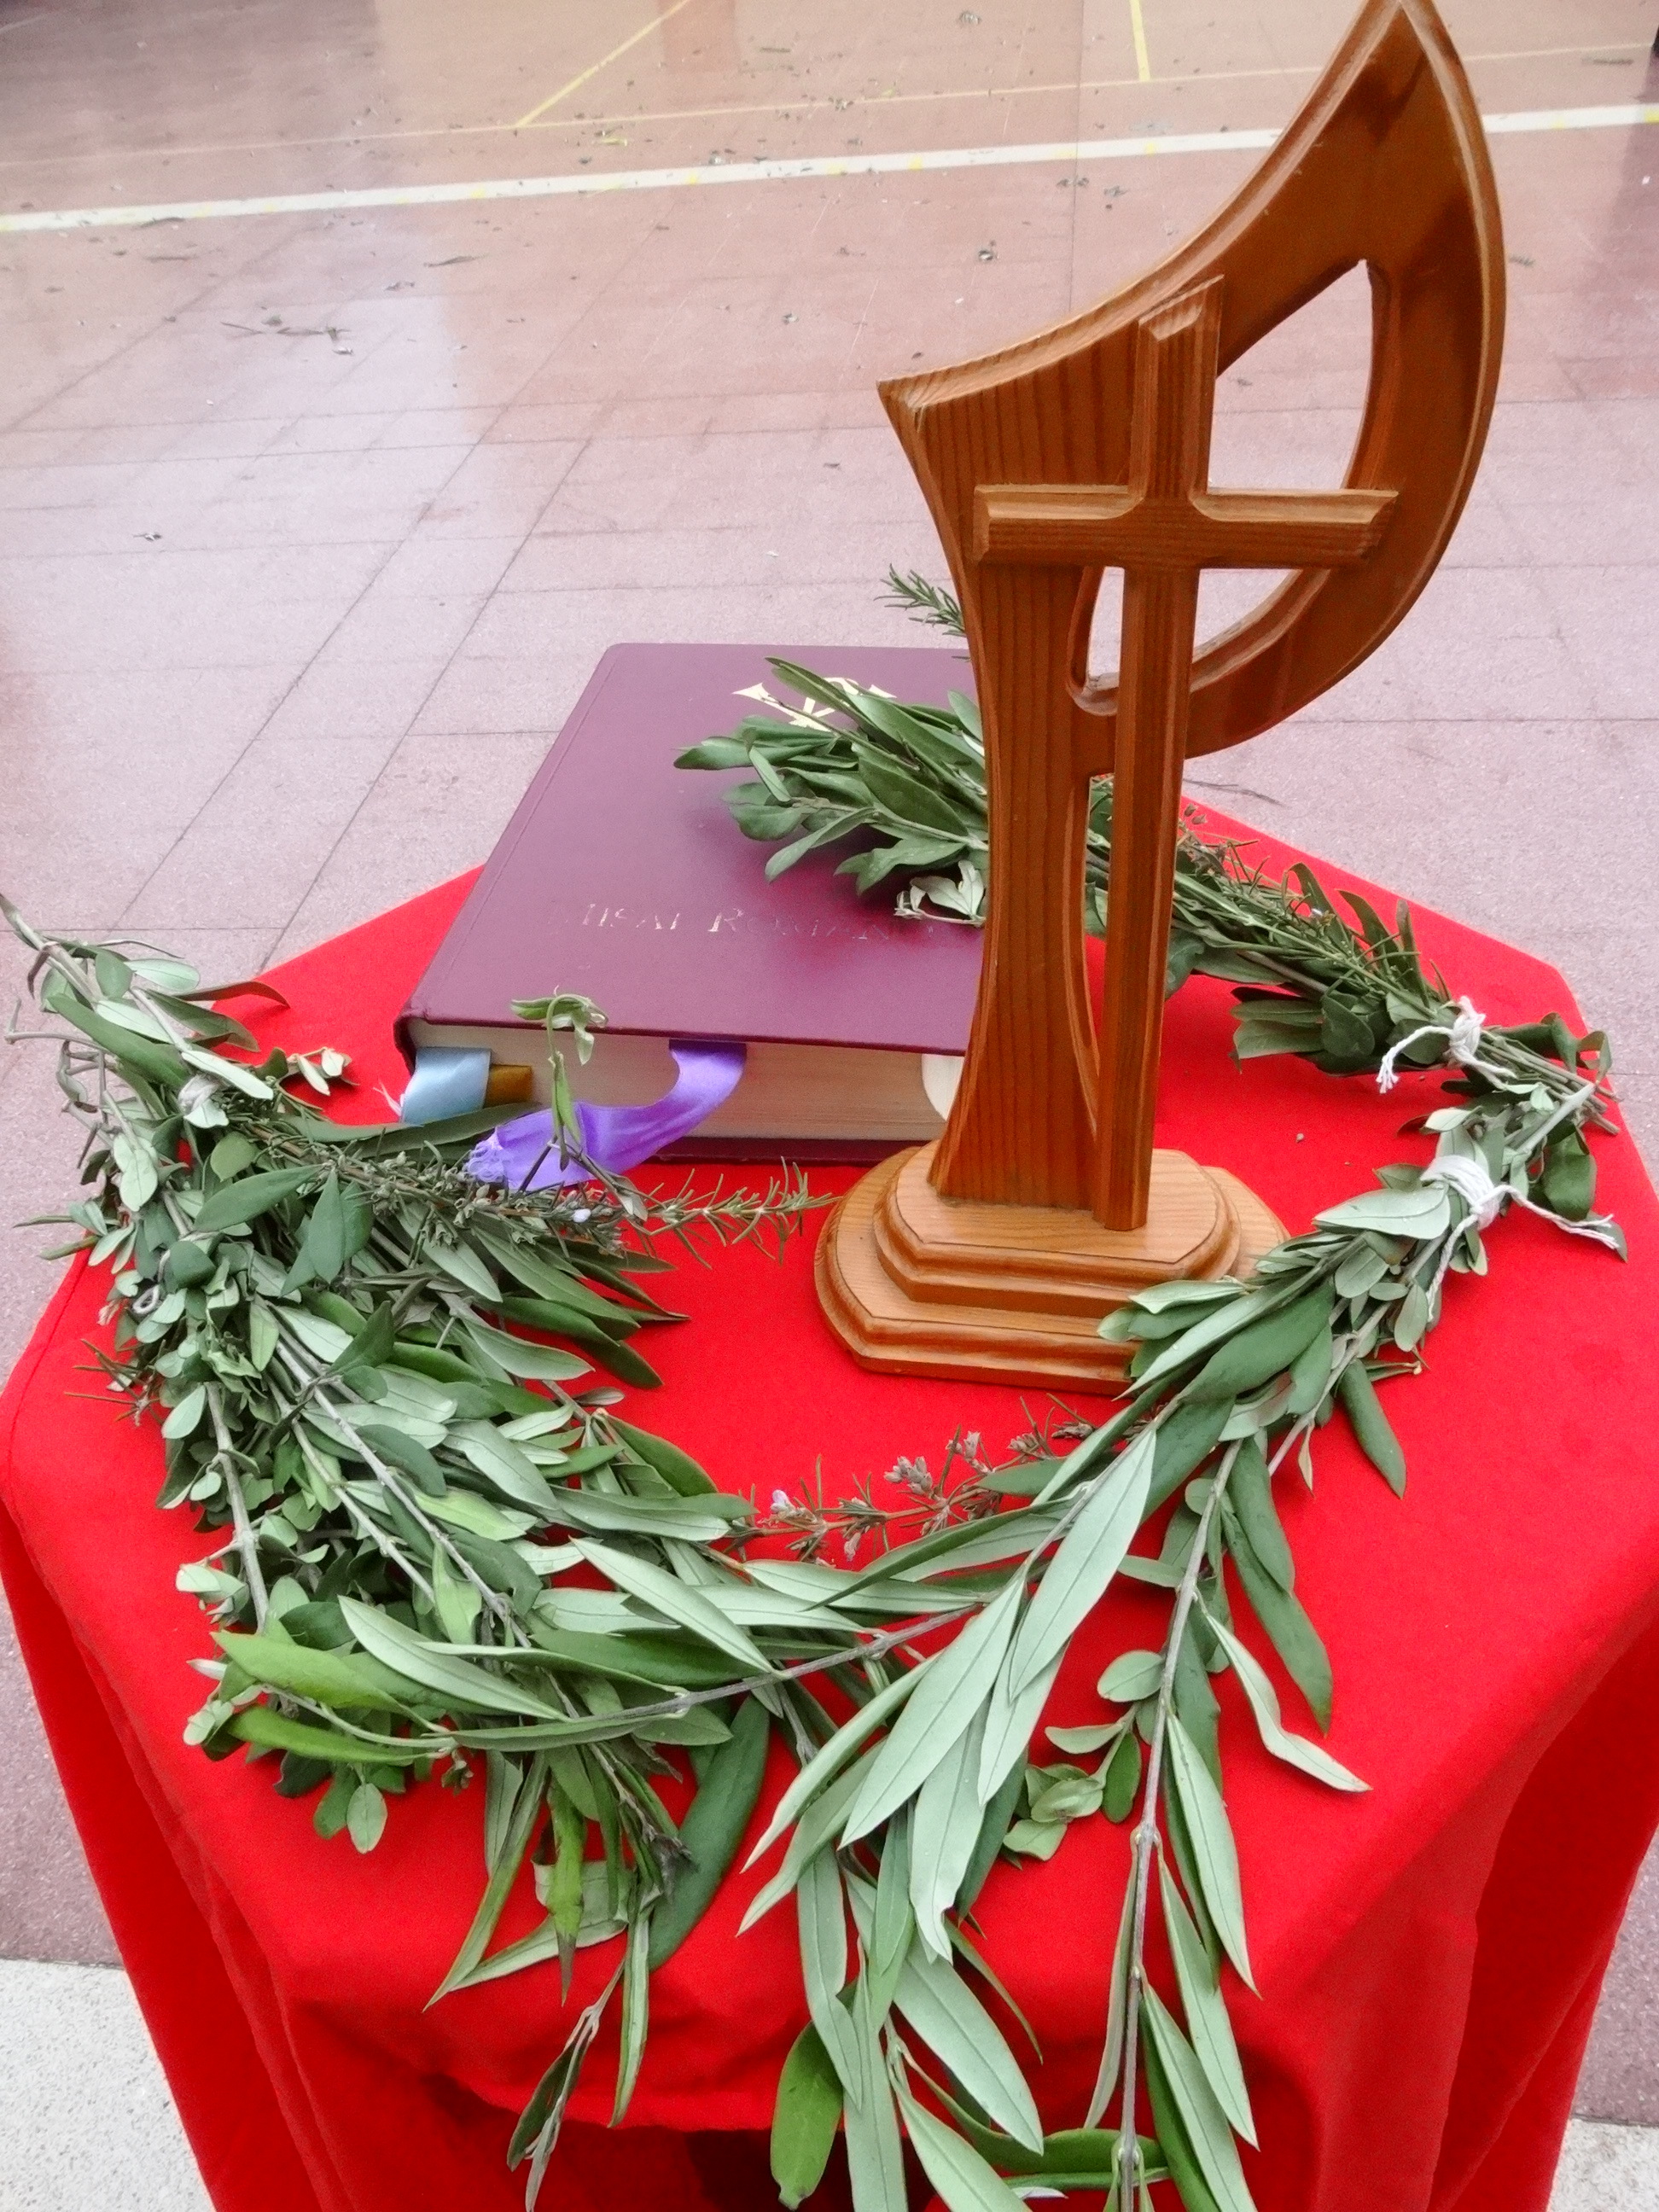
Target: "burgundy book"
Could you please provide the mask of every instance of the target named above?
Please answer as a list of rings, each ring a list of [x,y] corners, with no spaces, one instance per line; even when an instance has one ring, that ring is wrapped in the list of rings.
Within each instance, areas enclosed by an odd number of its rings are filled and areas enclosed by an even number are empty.
[[[675,1152],[866,1158],[939,1133],[968,1034],[977,984],[981,933],[956,923],[896,919],[891,884],[863,897],[836,868],[847,848],[810,855],[770,884],[763,871],[774,848],[744,837],[724,802],[724,792],[750,772],[678,770],[678,754],[760,709],[740,692],[760,681],[788,697],[767,665],[770,654],[937,705],[972,682],[965,654],[947,649],[626,644],[607,651],[398,1022],[398,1042],[410,1061],[423,1046],[486,1047],[496,1063],[530,1064],[542,1101],[547,1086],[541,1030],[514,1020],[511,1002],[569,990],[586,994],[609,1017],[586,1068],[565,1053],[577,1096],[599,1104],[637,1105],[662,1097],[675,1080],[669,1041],[740,1040],[749,1049],[738,1087]]]

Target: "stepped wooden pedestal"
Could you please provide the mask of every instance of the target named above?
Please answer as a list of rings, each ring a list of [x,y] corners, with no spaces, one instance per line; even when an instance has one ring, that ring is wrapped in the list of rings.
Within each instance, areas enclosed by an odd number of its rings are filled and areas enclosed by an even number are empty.
[[[1322,80],[1234,202],[1163,264],[1070,321],[977,360],[884,383],[881,395],[927,500],[958,597],[976,684],[988,793],[988,889],[979,995],[960,1085],[939,1146],[886,1163],[846,1198],[818,1247],[818,1290],[830,1322],[864,1364],[896,1371],[1099,1386],[1123,1372],[1127,1353],[1097,1339],[1101,1318],[1156,1282],[1240,1273],[1283,1234],[1261,1202],[1230,1176],[1152,1147],[1185,762],[1267,730],[1357,666],[1389,632],[1435,569],[1473,482],[1494,398],[1502,347],[1504,253],[1495,189],[1473,94],[1431,0],[1368,0]],[[1364,416],[1341,489],[1218,488],[1209,480],[1216,380],[1274,328],[1358,264],[1368,268],[1376,306]],[[1103,993],[1091,989],[1082,941],[1086,833],[1095,780],[1114,779]],[[1199,644],[1200,579],[1213,568],[1290,572],[1249,617]],[[1097,593],[1106,569],[1124,576],[1115,683],[1090,674]],[[922,831],[935,817],[911,778],[895,808]]]
[[[1133,1346],[1101,1340],[1097,1330],[1103,1316],[1157,1282],[1243,1273],[1285,1233],[1261,1200],[1225,1170],[1203,1169],[1182,1152],[1153,1152],[1147,1225],[1133,1231],[1108,1231],[1088,1211],[956,1200],[942,1196],[929,1180],[934,1146],[896,1154],[872,1171],[838,1205],[817,1249],[817,1285],[826,1317],[861,1364],[878,1370],[1103,1389],[1121,1377]]]

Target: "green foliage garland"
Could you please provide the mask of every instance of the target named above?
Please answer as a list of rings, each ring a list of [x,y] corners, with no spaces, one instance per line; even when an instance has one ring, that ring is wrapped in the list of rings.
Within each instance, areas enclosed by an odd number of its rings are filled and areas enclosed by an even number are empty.
[[[787,1237],[811,1202],[797,1181],[755,1194],[653,1197],[614,1177],[536,1194],[476,1183],[461,1163],[494,1114],[416,1130],[335,1125],[291,1088],[325,1095],[346,1072],[340,1055],[257,1051],[191,971],[161,956],[15,929],[33,951],[36,999],[63,1024],[58,1079],[87,1140],[74,1246],[111,1269],[111,1390],[161,1420],[167,1472],[161,1496],[222,1540],[179,1579],[206,1607],[220,1651],[189,1735],[210,1755],[269,1759],[281,1795],[316,1797],[316,1828],[372,1849],[392,1796],[428,1776],[485,1790],[483,1896],[440,1994],[556,1960],[567,1985],[576,1949],[615,1941],[620,1959],[548,2069],[512,2138],[532,2202],[606,2008],[621,2005],[615,2118],[626,2112],[645,2052],[650,1973],[684,1940],[731,1864],[757,1802],[769,1730],[781,1729],[799,1768],[750,1859],[773,1862],[744,1924],[793,1897],[809,2021],[783,2069],[773,2166],[786,2204],[811,2192],[842,2130],[858,2212],[903,2212],[902,2136],[951,2212],[1012,2212],[1021,2190],[1100,2190],[1123,2212],[1166,2178],[1190,2212],[1249,2212],[1236,2142],[1255,2132],[1221,1980],[1224,1960],[1250,1985],[1241,1873],[1224,1804],[1214,1674],[1236,1671],[1266,1750],[1326,1787],[1364,1788],[1315,1738],[1290,1729],[1238,1618],[1253,1613],[1322,1733],[1332,1715],[1329,1662],[1300,1601],[1273,1486],[1338,1408],[1395,1490],[1406,1472],[1376,1386],[1415,1368],[1449,1273],[1485,1273],[1486,1229],[1512,1203],[1619,1248],[1618,1230],[1595,1215],[1588,1128],[1605,1125],[1607,1048],[1559,1022],[1490,1030],[1422,970],[1403,907],[1393,931],[1358,900],[1356,933],[1306,869],[1279,884],[1189,836],[1181,854],[1173,978],[1200,969],[1239,985],[1241,1053],[1296,1052],[1341,1073],[1447,1063],[1452,1102],[1423,1121],[1437,1147],[1268,1254],[1250,1281],[1162,1285],[1106,1325],[1136,1345],[1126,1400],[1110,1422],[1021,1437],[1000,1467],[958,1435],[940,1475],[900,1460],[897,1505],[775,1495],[764,1518],[664,1439],[622,1419],[594,1367],[641,1388],[655,1380],[631,1340],[672,1317],[644,1289],[665,1237]],[[980,916],[984,768],[970,703],[939,712],[781,666],[805,703],[697,749],[692,765],[753,764],[735,809],[750,835],[793,839],[773,865],[861,830],[860,885],[901,875],[900,910]],[[970,1908],[995,1861],[1053,1855],[1073,1820],[1134,1821],[1097,2085],[1080,2129],[1047,2135],[1003,2023],[1018,2014],[971,1935]],[[1168,1591],[1162,1646],[1119,1654],[1102,1676],[1097,1723],[1042,1730],[1042,1706],[1073,1633],[1121,1577]],[[527,1862],[545,1917],[530,1936],[492,1950],[501,1911]],[[1146,1972],[1146,1932],[1161,1913],[1174,1973],[1161,1992]],[[1110,816],[1095,809],[1091,891],[1104,891]],[[692,1791],[676,1820],[656,1788],[672,1777]],[[793,1558],[750,1553],[757,1535],[788,1537]]]

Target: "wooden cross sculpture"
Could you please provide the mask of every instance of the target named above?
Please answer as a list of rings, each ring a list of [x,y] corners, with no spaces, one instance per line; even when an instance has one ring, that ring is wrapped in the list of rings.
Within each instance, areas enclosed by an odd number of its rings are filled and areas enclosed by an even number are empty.
[[[882,396],[927,498],[960,595],[984,724],[990,818],[988,910],[980,991],[963,1079],[941,1139],[883,1163],[846,1198],[820,1242],[818,1290],[830,1322],[864,1364],[900,1371],[1097,1384],[1121,1370],[1126,1350],[1098,1340],[1102,1316],[1155,1280],[1240,1272],[1284,1232],[1236,1176],[1152,1147],[1165,969],[1184,760],[1260,733],[1354,668],[1397,623],[1433,571],[1463,505],[1484,444],[1502,349],[1503,260],[1497,202],[1480,124],[1462,68],[1430,0],[1369,0],[1306,106],[1232,205],[1162,266],[1073,321],[979,361],[884,384]],[[1213,489],[1208,477],[1216,376],[1304,303],[1360,263],[1370,272],[1374,331],[1369,396],[1345,488],[1329,492]],[[1091,1009],[1083,949],[1084,854],[1091,779],[1114,774],[1104,1006]],[[1199,578],[1213,566],[1295,571],[1248,619],[1194,654]],[[1120,674],[1115,688],[1091,685],[1087,656],[1095,600],[1104,568],[1124,572]]]

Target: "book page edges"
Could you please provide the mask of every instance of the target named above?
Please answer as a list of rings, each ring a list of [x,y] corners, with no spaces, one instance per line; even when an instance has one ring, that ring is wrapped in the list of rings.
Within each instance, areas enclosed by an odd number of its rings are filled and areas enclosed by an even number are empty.
[[[930,1097],[923,1062],[936,1056],[881,1048],[762,1042],[748,1043],[745,1071],[733,1094],[698,1127],[700,1139],[851,1139],[898,1143],[927,1142],[938,1136],[945,1125]],[[596,1034],[592,1058],[581,1066],[572,1043],[563,1048],[574,1095],[595,1104],[642,1105],[661,1097],[671,1088],[676,1074],[665,1037],[618,1032]],[[410,1045],[483,1048],[499,1062],[531,1066],[536,1102],[548,1102],[550,1082],[541,1031],[526,1027],[432,1024],[413,1018],[406,1024]]]

